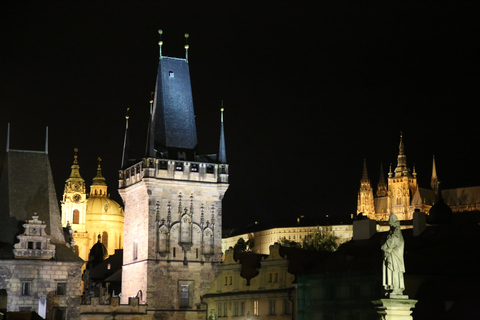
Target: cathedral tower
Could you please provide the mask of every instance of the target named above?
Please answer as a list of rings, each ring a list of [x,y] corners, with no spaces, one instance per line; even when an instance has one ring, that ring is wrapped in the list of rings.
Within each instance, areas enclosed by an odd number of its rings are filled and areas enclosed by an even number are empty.
[[[362,213],[367,216],[371,219],[375,219],[374,197],[373,192],[370,181],[368,177],[367,169],[366,160],[364,160],[363,171],[362,178],[360,184],[360,189],[358,194],[357,209],[357,214]]]
[[[416,173],[414,167],[413,172],[407,167],[407,163],[402,134],[400,137],[399,152],[397,160],[397,166],[393,172],[390,170],[388,174],[388,214],[396,214],[399,220],[412,220],[414,208],[411,204],[411,200],[418,187]]]
[[[155,95],[153,102],[148,136],[146,157],[130,166],[122,162],[123,169],[119,172],[119,192],[125,204],[125,228],[124,259],[122,271],[122,303],[126,303],[129,296],[137,296],[153,310],[155,318],[176,319],[198,319],[204,307],[199,298],[208,291],[209,285],[214,278],[217,265],[221,260],[222,200],[228,186],[228,164],[224,163],[226,156],[222,153],[220,159],[196,155],[196,133],[188,59],[166,57],[161,54],[162,42],[160,42],[160,54]]]

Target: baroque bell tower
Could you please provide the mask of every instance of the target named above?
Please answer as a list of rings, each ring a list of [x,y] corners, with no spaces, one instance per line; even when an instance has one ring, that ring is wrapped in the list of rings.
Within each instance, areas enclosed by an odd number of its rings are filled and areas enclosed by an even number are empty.
[[[80,176],[80,167],[78,163],[78,149],[74,148],[74,160],[71,169],[70,177],[66,181],[63,196],[61,203],[62,219],[62,227],[66,227],[68,223],[74,231],[73,236],[75,243],[74,247],[77,254],[83,259],[88,261],[88,249],[89,241],[86,226],[86,201],[87,199],[85,183],[84,179]]]
[[[170,319],[197,319],[206,315],[200,297],[208,291],[210,282],[214,279],[218,264],[221,260],[222,200],[228,187],[228,165],[226,161],[223,128],[223,111],[222,109],[219,157],[201,156],[196,154],[197,139],[188,61],[188,45],[185,45],[185,59],[162,56],[163,41],[159,41],[160,52],[154,98],[149,106],[151,115],[144,158],[134,163],[122,162],[122,168],[119,173],[119,192],[125,205],[124,239],[124,258],[122,272],[122,303],[127,303],[128,297],[138,296],[141,303],[147,303],[155,318]],[[128,128],[127,124],[124,145],[127,146]],[[124,148],[124,160],[128,151]]]

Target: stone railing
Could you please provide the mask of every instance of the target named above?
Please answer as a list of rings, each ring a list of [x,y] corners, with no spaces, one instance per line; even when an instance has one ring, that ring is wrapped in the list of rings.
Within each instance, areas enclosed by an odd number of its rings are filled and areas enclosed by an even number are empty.
[[[141,161],[128,168],[119,171],[119,188],[124,188],[134,184],[140,181],[145,177],[164,179],[206,182],[223,183],[228,183],[228,164],[223,164],[199,162],[175,160],[150,158],[145,158]]]
[[[88,303],[83,302],[81,305],[81,310],[82,320],[86,315],[99,314],[113,314],[117,315],[140,314],[147,314],[147,305],[139,303],[139,297],[129,298],[129,304],[120,304],[120,297],[113,297],[108,301],[109,303],[101,302],[99,297],[92,297]]]

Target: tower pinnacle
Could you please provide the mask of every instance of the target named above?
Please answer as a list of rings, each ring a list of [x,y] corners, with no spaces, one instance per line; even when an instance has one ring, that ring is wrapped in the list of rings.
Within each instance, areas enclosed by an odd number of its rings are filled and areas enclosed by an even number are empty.
[[[439,187],[439,182],[436,170],[435,156],[433,156],[432,171],[431,183],[431,187],[435,194],[436,195],[438,195]]]
[[[221,106],[222,106],[220,110],[221,112],[221,119],[220,138],[219,149],[218,158],[218,162],[221,163],[225,163],[227,162],[226,155],[225,139],[224,128],[223,116],[224,110],[223,105],[223,101],[222,99]]]

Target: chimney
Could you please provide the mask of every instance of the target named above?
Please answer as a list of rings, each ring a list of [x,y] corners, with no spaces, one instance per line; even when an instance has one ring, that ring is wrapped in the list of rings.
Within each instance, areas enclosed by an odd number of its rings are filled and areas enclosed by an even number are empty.
[[[413,214],[413,236],[418,236],[425,230],[426,226],[426,216],[424,212],[420,212],[420,209],[415,209],[414,213]]]
[[[374,220],[368,219],[363,219],[359,220],[355,220],[353,223],[353,240],[367,240],[371,238],[376,232],[376,223]]]

